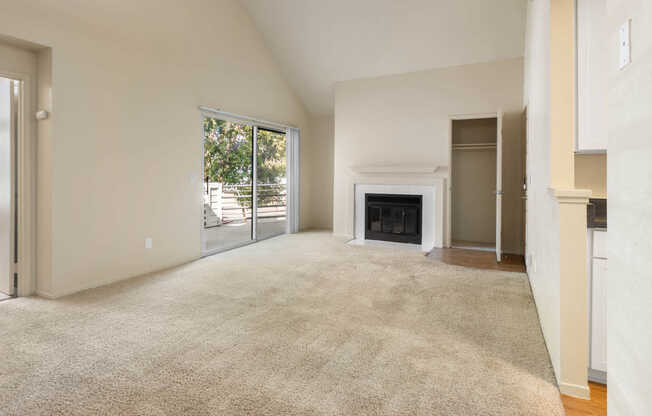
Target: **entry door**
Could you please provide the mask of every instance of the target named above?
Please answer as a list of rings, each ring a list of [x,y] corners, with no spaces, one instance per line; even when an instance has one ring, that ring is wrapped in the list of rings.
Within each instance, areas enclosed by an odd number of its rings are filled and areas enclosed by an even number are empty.
[[[501,245],[502,225],[502,199],[503,195],[502,184],[502,147],[503,139],[502,134],[503,114],[501,110],[497,114],[497,125],[496,148],[496,164],[497,162],[496,171],[496,258],[499,263],[501,260],[502,249]]]
[[[12,266],[14,262],[14,233],[14,207],[12,195],[14,175],[14,148],[13,143],[15,134],[17,130],[16,103],[18,83],[9,79],[0,77],[0,294],[12,295]]]

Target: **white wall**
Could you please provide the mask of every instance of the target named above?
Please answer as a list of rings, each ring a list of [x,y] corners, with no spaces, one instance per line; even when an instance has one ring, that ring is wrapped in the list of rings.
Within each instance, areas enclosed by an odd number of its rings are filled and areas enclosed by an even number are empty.
[[[145,1],[114,4],[83,2],[41,2],[37,0],[3,2],[0,14],[0,34],[52,47],[52,96],[51,143],[39,144],[39,163],[51,164],[48,181],[39,179],[39,195],[51,195],[51,203],[39,204],[39,224],[51,221],[51,241],[39,241],[39,275],[48,276],[51,286],[41,291],[45,295],[55,296],[167,267],[197,258],[200,253],[200,120],[199,105],[207,105],[259,118],[296,125],[302,129],[303,144],[311,140],[306,110],[288,87],[258,32],[239,2],[233,0]],[[310,160],[302,158],[302,189],[309,189]],[[307,191],[302,200],[302,225],[307,227],[310,202]],[[153,237],[153,250],[144,250],[144,237]]]
[[[652,233],[652,162],[652,144],[650,132],[652,120],[652,3],[647,0],[609,0],[607,4],[608,22],[604,29],[608,43],[609,97],[608,188],[609,192],[608,209],[608,248],[609,266],[607,283],[608,337],[608,412],[610,416],[646,415],[652,413],[652,396],[649,391],[652,378],[652,245],[650,237]],[[618,70],[618,28],[631,17],[632,64],[622,70]]]
[[[559,378],[560,369],[561,339],[560,303],[559,206],[549,190],[551,182],[550,117],[550,0],[535,0],[528,3],[525,47],[524,72],[524,103],[527,107],[527,168],[528,180],[526,257],[528,261],[528,273],[537,307],[544,336],[555,372]]]
[[[450,166],[449,132],[450,126],[449,115],[494,112],[501,108],[505,111],[504,132],[505,147],[504,168],[504,205],[503,216],[504,230],[503,245],[506,252],[521,252],[522,207],[520,197],[521,157],[520,148],[523,71],[522,58],[382,77],[341,82],[336,85],[335,97],[334,191],[333,214],[334,234],[353,236],[353,217],[348,198],[349,168],[356,165],[379,164],[410,164]]]
[[[317,116],[310,119],[311,138],[308,149],[310,164],[310,208],[311,206],[309,223],[311,227],[315,228],[332,230],[333,226],[333,154],[334,132],[334,120],[333,116]]]

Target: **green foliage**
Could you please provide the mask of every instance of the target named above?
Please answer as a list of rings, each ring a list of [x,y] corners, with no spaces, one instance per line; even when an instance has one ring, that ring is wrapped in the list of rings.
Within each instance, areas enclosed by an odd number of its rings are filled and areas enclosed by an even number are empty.
[[[252,164],[253,128],[247,125],[211,118],[204,118],[204,170],[206,182],[220,182],[226,185],[244,185],[252,183]],[[257,141],[257,178],[258,184],[272,184],[259,190],[259,206],[278,204],[284,199],[285,190],[286,162],[286,143],[284,134],[259,129]],[[250,195],[238,199],[243,206],[251,206]]]
[[[258,184],[268,184],[268,186],[260,187],[258,193],[258,206],[281,205],[285,203],[285,185],[284,180],[286,176],[286,143],[285,134],[259,129],[257,141],[257,178]]]
[[[228,122],[212,118],[204,118],[204,163],[205,181],[210,182],[220,182],[224,184],[250,184],[252,179],[252,138],[253,130],[251,126]]]

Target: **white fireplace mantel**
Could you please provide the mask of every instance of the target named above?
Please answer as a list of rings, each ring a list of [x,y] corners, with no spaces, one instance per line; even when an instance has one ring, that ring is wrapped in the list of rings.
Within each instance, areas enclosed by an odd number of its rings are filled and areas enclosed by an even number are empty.
[[[426,175],[447,174],[448,168],[444,166],[424,165],[417,165],[411,164],[407,165],[393,164],[385,164],[381,165],[375,164],[377,165],[365,165],[351,166],[350,169],[352,173],[360,175],[361,174],[391,174]]]
[[[357,240],[364,240],[364,196],[365,192],[376,193],[416,194],[423,196],[422,217],[422,251],[429,251],[434,247],[443,247],[445,239],[446,197],[446,181],[448,177],[448,168],[444,166],[420,165],[416,164],[400,165],[386,164],[382,165],[367,165],[350,167],[350,193],[346,200],[350,201],[347,208],[351,219],[351,235]]]

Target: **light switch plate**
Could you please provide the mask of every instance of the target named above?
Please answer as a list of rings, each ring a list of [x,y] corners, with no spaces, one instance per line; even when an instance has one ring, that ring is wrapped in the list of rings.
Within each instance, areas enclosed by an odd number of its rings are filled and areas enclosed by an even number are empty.
[[[626,66],[631,62],[631,54],[630,35],[630,31],[631,21],[629,18],[621,27],[619,31],[619,69],[622,69]]]
[[[151,237],[147,237],[145,240],[145,248],[147,249],[151,249],[152,247],[152,239]]]

